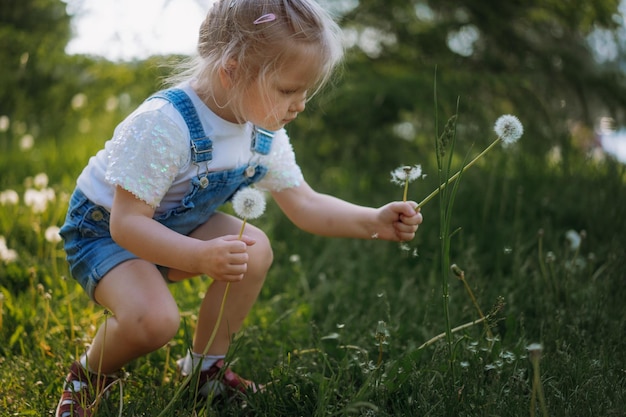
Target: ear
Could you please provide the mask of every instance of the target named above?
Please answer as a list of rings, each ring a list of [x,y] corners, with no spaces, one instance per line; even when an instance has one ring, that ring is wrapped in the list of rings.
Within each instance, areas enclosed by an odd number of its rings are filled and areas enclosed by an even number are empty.
[[[219,71],[219,76],[221,85],[224,89],[229,90],[233,85],[235,81],[237,68],[237,62],[233,59],[228,59],[226,66],[221,67]]]

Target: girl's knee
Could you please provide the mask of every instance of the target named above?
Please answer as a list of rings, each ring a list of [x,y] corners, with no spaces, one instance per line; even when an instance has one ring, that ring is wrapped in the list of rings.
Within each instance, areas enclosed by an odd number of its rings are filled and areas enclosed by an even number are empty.
[[[261,273],[265,275],[269,269],[273,261],[273,252],[270,241],[266,234],[259,229],[255,229],[255,233],[250,236],[257,240],[255,244],[248,248],[248,252],[250,257],[248,267],[256,272]]]
[[[155,304],[147,308],[139,309],[123,318],[118,319],[126,333],[129,341],[139,347],[144,348],[149,351],[159,348],[171,340],[176,334],[178,330],[180,321],[180,314],[177,308]]]

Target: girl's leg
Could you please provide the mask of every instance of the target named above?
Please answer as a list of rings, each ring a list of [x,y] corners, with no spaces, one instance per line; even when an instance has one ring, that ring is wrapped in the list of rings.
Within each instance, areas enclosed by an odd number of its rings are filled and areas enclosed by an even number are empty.
[[[206,353],[210,355],[225,355],[228,350],[232,335],[240,329],[243,322],[257,298],[273,259],[273,255],[270,243],[267,237],[261,230],[250,224],[246,224],[244,234],[256,240],[255,244],[247,248],[249,259],[246,272],[242,281],[230,284],[223,315],[214,341]],[[201,304],[193,347],[194,353],[205,353],[205,349],[212,333],[218,316],[224,293],[227,283],[215,281],[211,284]],[[208,240],[226,235],[238,235],[242,225],[242,220],[226,214],[218,212],[210,218],[208,222],[196,229],[190,236],[204,240]],[[184,279],[193,275],[183,271],[171,270],[169,274],[169,280],[176,281]]]
[[[107,374],[113,373],[132,360],[151,352],[166,344],[177,332],[180,320],[178,308],[161,274],[154,265],[142,260],[137,259],[124,262],[109,272],[99,283],[94,294],[96,301],[113,313],[99,329],[87,354],[88,365],[91,370]]]

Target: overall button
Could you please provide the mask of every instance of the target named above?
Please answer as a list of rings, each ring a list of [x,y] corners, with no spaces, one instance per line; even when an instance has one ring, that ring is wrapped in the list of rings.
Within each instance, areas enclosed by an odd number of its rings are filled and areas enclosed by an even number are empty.
[[[103,220],[104,216],[101,210],[94,210],[91,215],[91,219],[95,221],[99,221]]]
[[[200,183],[200,187],[204,189],[205,188],[209,185],[209,181],[207,177],[201,177],[199,183]]]
[[[256,167],[251,165],[246,168],[245,173],[246,177],[250,178],[251,177],[255,175],[256,171]]]

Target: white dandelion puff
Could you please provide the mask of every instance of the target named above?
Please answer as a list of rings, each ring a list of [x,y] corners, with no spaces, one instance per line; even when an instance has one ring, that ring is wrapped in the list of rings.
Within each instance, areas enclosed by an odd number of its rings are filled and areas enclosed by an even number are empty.
[[[21,137],[21,138],[19,142],[19,146],[21,151],[27,151],[33,148],[34,146],[34,137],[30,134],[26,134]]]
[[[253,188],[247,187],[238,191],[234,196],[232,200],[233,208],[235,212],[240,218],[247,219],[255,219],[259,217],[264,213],[266,206],[266,202],[262,192]]]
[[[569,243],[570,247],[570,249],[574,251],[579,249],[582,240],[582,236],[577,232],[574,230],[568,230],[565,235],[566,239]]]
[[[55,226],[49,226],[45,231],[44,235],[46,240],[51,243],[57,243],[61,241],[61,237],[59,233],[60,229],[59,227]]]
[[[412,166],[402,166],[397,168],[391,172],[391,182],[400,186],[404,186],[403,201],[407,201],[408,193],[408,185],[422,175],[422,170],[420,165],[416,165]]]
[[[412,166],[402,166],[397,168],[391,172],[391,182],[398,185],[403,186],[408,182],[412,182],[420,177],[422,173],[421,165],[416,165]]]
[[[19,202],[19,197],[18,193],[14,190],[11,189],[0,192],[0,205],[17,205]]]
[[[24,196],[24,205],[29,206],[34,213],[43,213],[47,208],[48,202],[55,200],[55,193],[53,189],[49,188],[45,188],[41,190],[30,188],[25,191]]]
[[[515,143],[523,134],[524,129],[522,124],[516,116],[512,115],[501,115],[496,121],[494,126],[494,130],[496,134],[500,137],[504,144],[509,145]]]
[[[530,353],[541,353],[541,352],[543,348],[541,344],[539,343],[532,343],[526,347],[526,350]]]
[[[48,186],[49,180],[49,179],[46,173],[39,173],[34,177],[33,182],[34,187],[38,189],[44,189]]]
[[[7,247],[6,240],[4,236],[0,236],[0,261],[3,261],[5,263],[9,263],[13,262],[17,260],[18,256],[16,251]]]

